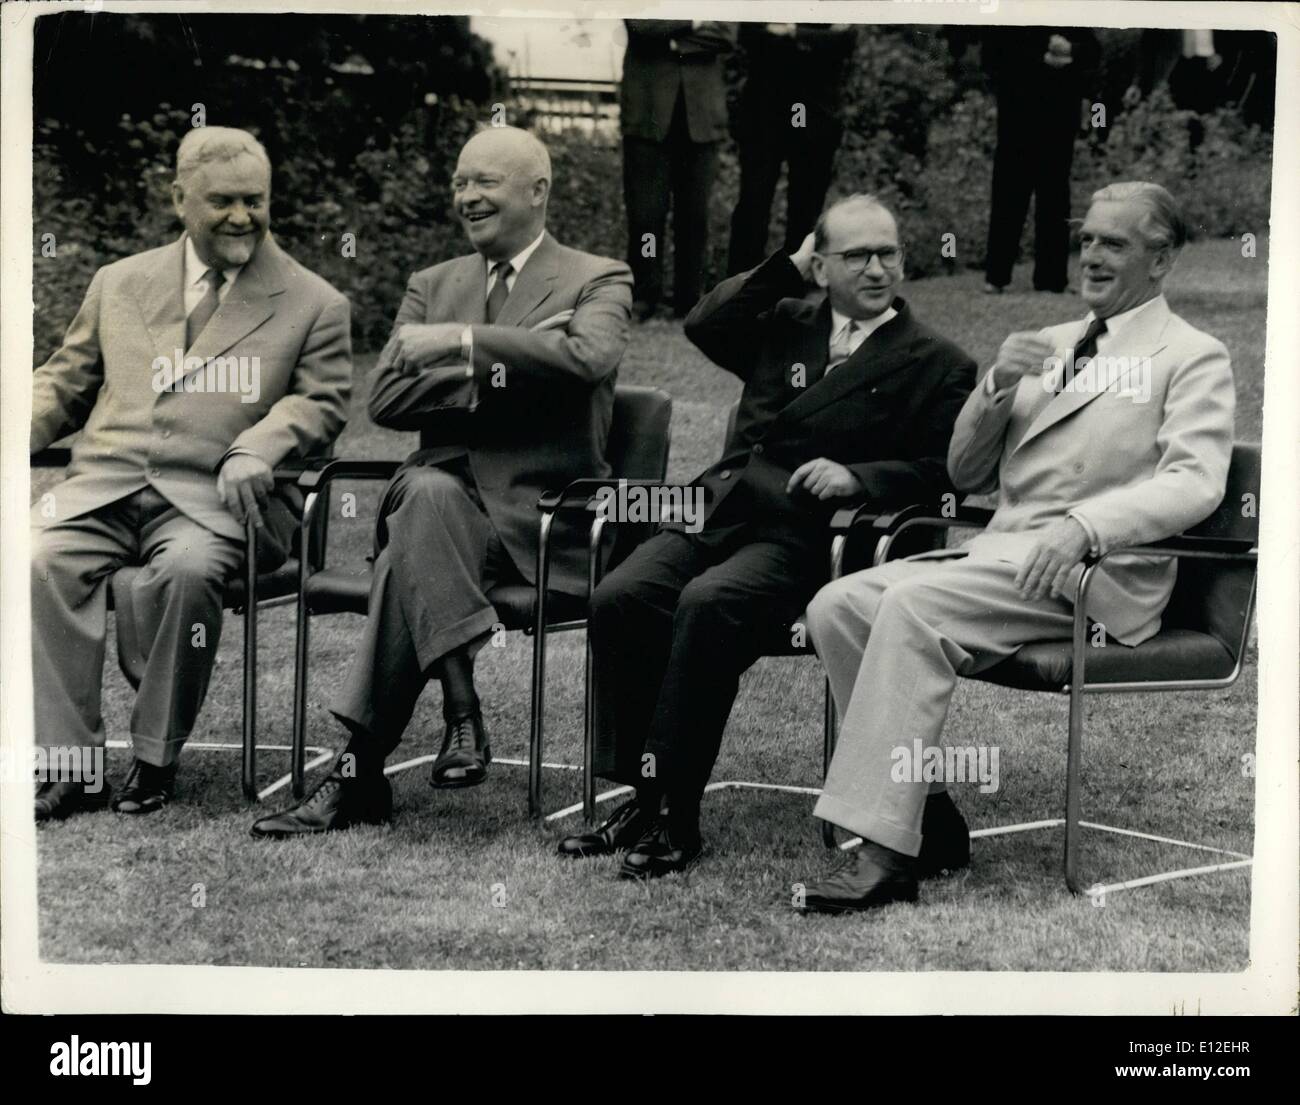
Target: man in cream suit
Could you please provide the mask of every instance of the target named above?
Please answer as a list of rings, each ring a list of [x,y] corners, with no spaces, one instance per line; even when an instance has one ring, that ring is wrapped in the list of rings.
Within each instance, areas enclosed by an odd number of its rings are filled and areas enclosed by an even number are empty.
[[[96,762],[105,741],[100,705],[108,583],[119,567],[141,565],[129,587],[114,588],[121,668],[138,691],[130,724],[135,761],[113,808],[127,814],[159,810],[171,796],[178,755],[202,705],[221,632],[223,587],[243,561],[246,516],[257,519],[265,566],[284,560],[295,525],[296,493],[275,494],[272,468],[289,457],[308,454],[330,443],[344,426],[351,381],[350,310],[341,293],[291,259],[269,237],[270,166],[264,147],[245,131],[208,126],[188,132],[179,145],[173,199],[186,233],[173,244],[122,259],[97,271],[61,348],[33,374],[32,453],[79,429],[65,480],[39,498],[32,511],[32,608],[35,722],[37,745],[66,752],[50,762]],[[35,799],[37,820],[57,819],[107,803],[107,789],[57,772],[42,782]]]
[[[475,252],[419,271],[411,279],[390,340],[377,365],[369,399],[370,416],[381,426],[421,432],[421,445],[388,485],[381,505],[367,622],[354,663],[331,708],[351,737],[333,770],[297,807],[255,822],[253,836],[281,838],[385,821],[391,816],[391,794],[382,763],[403,735],[424,686],[433,677],[441,683],[445,729],[430,784],[443,790],[481,784],[492,757],[473,680],[473,662],[499,618],[486,594],[498,583],[534,584],[540,494],[582,477],[610,474],[604,453],[612,416],[616,370],[627,343],[632,279],[627,265],[562,246],[544,229],[552,176],[549,155],[540,140],[519,128],[493,127],[472,136],[460,153],[452,184],[453,203]],[[587,593],[585,545],[571,524],[557,525],[550,588],[579,597]]]
[[[1086,555],[1175,535],[1210,515],[1223,497],[1233,441],[1234,388],[1228,353],[1222,344],[1172,313],[1160,290],[1186,237],[1185,222],[1170,194],[1157,184],[1114,183],[1095,193],[1081,229],[1082,295],[1092,310],[1082,321],[1011,335],[957,419],[948,457],[949,474],[959,491],[998,494],[997,508],[987,528],[962,550],[895,562],[844,577],[821,590],[809,608],[809,632],[828,672],[842,724],[840,740],[815,814],[864,838],[842,868],[806,887],[805,909],[826,912],[860,910],[917,897],[916,857],[920,851],[922,814],[932,783],[895,777],[893,748],[937,745],[957,676],[985,670],[1030,641],[1068,637],[1072,630],[1071,596]],[[1170,559],[1116,556],[1105,563],[1089,596],[1089,618],[1119,646],[1135,646],[1155,634],[1174,583],[1175,565]]]

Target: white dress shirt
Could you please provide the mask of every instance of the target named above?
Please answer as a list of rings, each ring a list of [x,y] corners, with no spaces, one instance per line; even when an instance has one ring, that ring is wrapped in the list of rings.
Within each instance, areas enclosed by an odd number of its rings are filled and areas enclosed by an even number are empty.
[[[868,319],[852,319],[832,307],[831,314],[832,320],[827,369],[827,374],[853,354],[874,331],[897,316],[897,310],[891,306],[878,315]],[[856,327],[844,346],[846,332],[851,325]],[[842,356],[835,355],[842,352]]]
[[[183,281],[184,309],[187,319],[207,293],[208,286],[203,278],[209,269],[215,267],[209,265],[199,256],[191,238],[187,236],[185,242]],[[241,265],[221,269],[224,279],[218,290],[218,302],[224,302],[243,267]]]

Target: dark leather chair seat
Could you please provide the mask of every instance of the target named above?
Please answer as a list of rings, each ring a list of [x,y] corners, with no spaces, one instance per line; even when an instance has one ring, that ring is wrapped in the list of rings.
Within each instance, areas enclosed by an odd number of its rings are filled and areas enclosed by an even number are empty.
[[[1133,648],[1112,642],[1088,651],[1085,678],[1089,685],[1100,683],[1211,680],[1229,677],[1235,666],[1233,655],[1216,637],[1190,629],[1164,629],[1154,637]],[[1029,690],[1063,690],[1071,676],[1071,641],[1067,639],[1028,644],[1010,657],[973,678],[1007,687]]]

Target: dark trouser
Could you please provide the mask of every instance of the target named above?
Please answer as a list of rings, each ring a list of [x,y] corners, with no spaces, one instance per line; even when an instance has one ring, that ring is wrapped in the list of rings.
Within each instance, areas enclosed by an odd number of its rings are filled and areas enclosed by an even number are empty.
[[[654,306],[663,298],[663,268],[664,234],[671,196],[674,230],[673,305],[680,314],[690,310],[701,296],[708,235],[708,205],[716,169],[719,142],[696,143],[690,140],[684,102],[679,96],[668,137],[662,142],[626,136],[623,141],[624,163],[624,195],[628,226],[628,262],[634,275],[634,298]]]
[[[476,653],[499,620],[486,593],[495,585],[520,579],[484,509],[467,465],[461,458],[441,467],[413,464],[400,470],[387,488],[380,510],[367,618],[350,671],[330,710],[355,736],[370,737],[385,756],[400,742],[419,696],[445,655],[461,648]]]
[[[1035,260],[1032,285],[1038,290],[1061,291],[1068,285],[1067,269],[1069,240],[1070,174],[1075,134],[1078,127],[1078,101],[1047,96],[1042,100],[999,95],[997,114],[997,146],[993,170],[992,197],[986,257],[986,279],[998,288],[1009,285],[1031,194],[1035,199]]]
[[[755,267],[766,258],[772,204],[782,164],[787,163],[787,194],[784,248],[789,254],[796,251],[819,217],[832,176],[834,158],[843,133],[839,121],[820,115],[809,115],[805,127],[793,127],[789,105],[760,113],[755,111],[742,128],[739,144],[740,194],[732,217],[727,270],[732,275]]]
[[[740,677],[800,615],[826,576],[825,564],[806,549],[746,538],[743,524],[724,532],[692,536],[673,531],[663,531],[642,545],[602,581],[592,599],[589,621],[598,690],[595,769],[600,776],[668,795],[672,809],[696,808],[714,766]]]
[[[221,635],[223,589],[243,560],[243,543],[214,533],[188,517],[150,486],[88,514],[33,529],[32,540],[31,603],[36,744],[47,747],[90,748],[104,746],[105,734],[101,713],[102,670],[106,647],[108,588],[112,579],[120,667],[137,693],[130,721],[132,748],[138,759],[160,767],[175,763],[204,701]]]

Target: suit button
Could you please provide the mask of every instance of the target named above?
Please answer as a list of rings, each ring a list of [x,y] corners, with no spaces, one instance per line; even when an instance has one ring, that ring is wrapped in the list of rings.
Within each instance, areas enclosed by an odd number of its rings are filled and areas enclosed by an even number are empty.
[[[757,455],[763,454],[764,450],[764,446],[760,443],[753,446],[753,453]]]
[[[161,473],[158,468],[155,467],[150,469],[149,473],[151,477],[156,478],[160,477]]]
[[[719,473],[719,478],[723,480],[729,480],[732,474],[731,470],[724,470]]]
[[[1085,468],[1085,464],[1082,462],[1075,462],[1073,466],[1074,473],[1080,473],[1084,472]]]
[[[164,429],[160,435],[164,438],[169,438],[171,435],[171,429]]]

